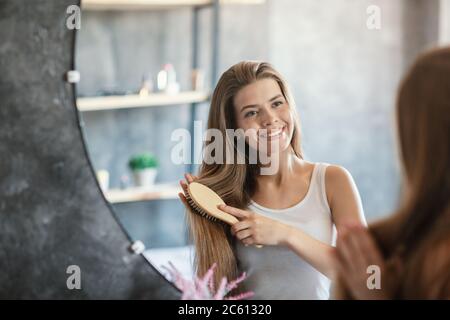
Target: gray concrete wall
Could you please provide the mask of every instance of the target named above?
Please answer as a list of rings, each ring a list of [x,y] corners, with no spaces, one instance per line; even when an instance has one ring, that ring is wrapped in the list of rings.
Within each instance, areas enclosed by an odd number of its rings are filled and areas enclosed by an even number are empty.
[[[113,216],[102,196],[85,151],[75,107],[74,86],[63,81],[66,72],[73,69],[73,59],[75,31],[66,28],[66,8],[78,1],[68,0],[0,0],[0,120],[0,299],[179,299],[179,293],[153,269],[142,256],[131,253],[129,240]],[[73,273],[67,268],[74,265],[79,267],[81,288],[72,290],[67,286]]]
[[[269,2],[270,22],[270,59],[286,77],[294,92],[304,131],[304,144],[306,156],[315,161],[324,161],[343,165],[352,173],[359,188],[367,217],[371,220],[391,212],[397,205],[400,188],[399,166],[396,148],[396,136],[394,118],[395,96],[400,78],[419,52],[437,45],[439,36],[439,0],[394,1],[384,0],[306,0],[298,1],[282,0]],[[366,25],[368,16],[366,9],[371,5],[377,5],[381,11],[381,29],[369,30]]]
[[[295,96],[303,128],[305,155],[310,159],[343,165],[352,173],[359,188],[367,216],[371,218],[390,211],[396,205],[398,190],[398,171],[395,166],[392,119],[395,91],[399,78],[403,71],[402,25],[400,21],[404,7],[402,1],[373,1],[349,0],[345,1],[319,0],[292,1],[284,0],[270,2],[272,7],[271,28],[271,47],[280,49],[271,51],[271,60],[286,77],[291,86]],[[377,4],[382,9],[382,30],[368,30],[366,26],[366,8],[371,4]]]
[[[403,42],[404,67],[408,68],[419,53],[433,48],[439,45],[440,31],[440,16],[441,0],[435,0],[428,1],[420,0],[406,1],[406,0],[402,14]]]

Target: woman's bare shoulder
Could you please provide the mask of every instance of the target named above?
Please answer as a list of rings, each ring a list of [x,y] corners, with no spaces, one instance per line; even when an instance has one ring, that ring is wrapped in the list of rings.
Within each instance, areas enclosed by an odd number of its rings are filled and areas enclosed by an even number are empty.
[[[338,165],[331,164],[327,166],[325,175],[326,175],[327,182],[332,183],[339,183],[337,182],[352,180],[352,177],[350,173],[347,169],[342,166]]]
[[[325,174],[325,184],[327,196],[330,201],[333,197],[333,195],[338,195],[343,192],[352,191],[357,194],[357,190],[352,176],[349,171],[345,168],[339,165],[331,164],[327,166]]]

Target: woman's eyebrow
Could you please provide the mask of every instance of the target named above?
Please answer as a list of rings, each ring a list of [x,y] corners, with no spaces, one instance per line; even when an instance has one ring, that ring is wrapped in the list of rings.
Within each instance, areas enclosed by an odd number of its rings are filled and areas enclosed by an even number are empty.
[[[257,107],[258,105],[256,104],[252,104],[254,105],[248,105],[241,108],[241,112],[243,112],[245,109],[250,108]],[[279,94],[275,96],[268,100],[268,102],[272,102],[272,101],[277,99],[281,97],[283,97],[283,95]]]
[[[271,102],[272,102],[272,101],[281,97],[284,97],[280,94],[279,94],[275,96],[268,101]]]

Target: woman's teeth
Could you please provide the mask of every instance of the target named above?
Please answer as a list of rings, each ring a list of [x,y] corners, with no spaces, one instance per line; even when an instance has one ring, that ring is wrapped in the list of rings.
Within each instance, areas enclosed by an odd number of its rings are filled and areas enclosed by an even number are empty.
[[[268,134],[262,134],[261,137],[266,138],[264,137],[269,137],[271,138],[280,136],[282,133],[284,128],[280,128],[282,129],[273,130]]]

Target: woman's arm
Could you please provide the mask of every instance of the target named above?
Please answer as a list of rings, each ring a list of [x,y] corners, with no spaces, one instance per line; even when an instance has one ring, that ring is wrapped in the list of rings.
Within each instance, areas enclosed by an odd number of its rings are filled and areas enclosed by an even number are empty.
[[[332,256],[334,248],[333,247],[314,238],[302,231],[293,227],[289,227],[289,231],[287,233],[287,237],[285,241],[287,247],[298,255],[320,272],[329,278],[333,278],[335,273]]]
[[[220,209],[237,217],[241,221],[232,227],[232,231],[240,241],[248,245],[258,244],[267,245],[285,245],[323,274],[330,278],[334,277],[334,261],[333,257],[334,247],[324,243],[318,240],[298,229],[266,217],[254,213],[250,211],[243,210],[223,205]],[[334,222],[338,231],[346,224],[361,224],[365,225],[365,221],[361,203],[358,192],[351,176],[345,169],[335,166],[328,166],[326,173],[326,191]]]
[[[366,225],[361,200],[356,186],[349,172],[343,168],[338,166],[331,165],[327,167],[325,175],[325,182],[327,199],[338,234],[346,225]],[[333,255],[334,247],[320,241],[295,228],[290,228],[287,239],[287,246],[318,270],[330,278],[334,277],[335,269]]]
[[[245,245],[281,245],[289,248],[323,274],[331,278],[333,274],[332,253],[334,248],[310,236],[304,232],[294,227],[252,212],[225,205],[220,205],[219,209],[233,215],[240,220],[231,227],[232,234],[236,236]]]
[[[359,224],[366,225],[363,209],[359,193],[351,175],[346,169],[338,166],[331,165],[327,167],[325,177],[326,183],[326,192],[327,198],[331,211],[334,223],[338,232],[343,226]]]

